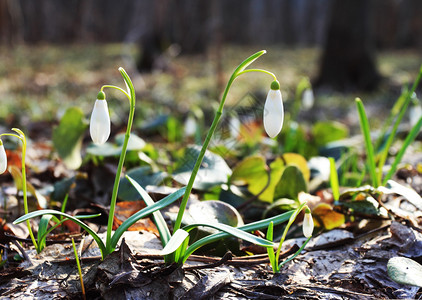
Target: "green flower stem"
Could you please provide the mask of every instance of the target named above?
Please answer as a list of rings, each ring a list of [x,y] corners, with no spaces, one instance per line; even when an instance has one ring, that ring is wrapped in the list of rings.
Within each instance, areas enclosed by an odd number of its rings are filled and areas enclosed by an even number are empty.
[[[112,88],[118,90],[124,94],[126,95],[129,100],[129,102],[131,98],[129,94],[123,89],[119,87],[112,85],[103,85],[100,90],[101,91],[103,91],[104,88]]]
[[[132,81],[123,68],[119,68],[119,72],[120,72],[129,89],[129,94],[121,88],[114,86],[106,85],[101,88],[101,92],[105,88],[113,88],[118,90],[125,94],[128,98],[130,103],[130,108],[127,129],[125,135],[124,141],[122,146],[122,150],[119,161],[116,175],[113,188],[111,201],[110,206],[109,216],[107,228],[106,245],[106,255],[112,253],[114,250],[111,243],[111,239],[112,227],[114,219],[115,212],[115,208],[117,201],[117,197],[120,180],[126,154],[129,139],[134,117],[135,105],[136,100],[134,87]]]
[[[302,251],[308,243],[312,237],[312,236],[308,238],[307,239],[294,255],[282,262],[278,265],[278,272],[279,272],[282,266],[288,262],[292,260],[302,252]]]
[[[26,150],[27,144],[25,135],[24,134],[20,129],[16,128],[12,128],[12,130],[19,134],[18,135],[14,134],[4,134],[0,135],[1,136],[12,136],[18,138],[22,143],[22,158],[21,162],[22,166],[21,165],[22,177],[22,188],[24,204],[24,210],[25,214],[29,213],[27,197],[27,191],[26,170],[25,164]],[[31,228],[30,222],[28,219],[26,222],[30,237],[38,253],[39,251],[38,246],[35,238]]]
[[[285,228],[282,236],[280,240],[278,248],[276,252],[275,260],[276,264],[278,264],[280,255],[281,247],[286,237],[288,231],[291,226],[295,220],[297,216],[305,206],[306,204],[307,203],[302,203],[291,216],[289,219],[289,221]],[[279,267],[277,267],[277,272],[279,272]]]
[[[274,80],[277,80],[277,78],[273,73],[266,70],[260,69],[248,69],[238,73],[237,76],[239,76],[246,73],[255,72],[259,72],[267,74],[273,77]]]
[[[183,197],[180,205],[178,214],[174,226],[173,233],[180,229],[183,216],[184,212],[186,208],[187,202],[191,193],[195,179],[203,160],[206,151],[217,126],[221,117],[226,99],[231,86],[236,78],[241,75],[250,72],[259,72],[271,75],[276,81],[276,78],[274,74],[265,70],[257,69],[243,70],[251,63],[267,51],[263,50],[254,54],[242,62],[235,70],[231,76],[227,84],[225,89],[219,106],[207,135],[201,149],[195,164],[188,183],[186,187],[186,191]]]

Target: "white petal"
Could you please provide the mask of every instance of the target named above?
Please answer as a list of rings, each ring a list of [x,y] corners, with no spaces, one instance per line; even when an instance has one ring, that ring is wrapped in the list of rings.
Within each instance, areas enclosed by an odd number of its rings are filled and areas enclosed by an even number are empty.
[[[4,147],[4,145],[0,145],[0,174],[2,174],[6,171],[7,167],[7,158],[6,153]]]
[[[264,127],[268,135],[273,138],[281,131],[283,123],[284,117],[284,113],[282,100],[282,96],[280,90],[270,90],[268,93],[264,108],[264,116],[263,114]]]
[[[313,231],[314,227],[314,224],[313,219],[311,213],[305,213],[304,219],[303,222],[303,232],[304,236],[308,238],[312,236]]]
[[[91,117],[90,124],[90,134],[92,139],[95,144],[104,144],[108,140],[110,133],[110,118],[107,104],[106,100],[99,100],[97,99],[94,106]]]

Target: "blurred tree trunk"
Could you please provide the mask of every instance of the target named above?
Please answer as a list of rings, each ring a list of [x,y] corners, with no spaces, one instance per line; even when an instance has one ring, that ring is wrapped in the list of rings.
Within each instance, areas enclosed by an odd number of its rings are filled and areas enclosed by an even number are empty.
[[[374,56],[375,48],[372,37],[371,14],[372,7],[371,1],[363,0],[334,0],[332,5],[331,15],[329,21],[327,34],[322,56],[319,75],[316,81],[316,86],[328,86],[338,90],[372,90],[376,88],[381,78],[376,68]]]

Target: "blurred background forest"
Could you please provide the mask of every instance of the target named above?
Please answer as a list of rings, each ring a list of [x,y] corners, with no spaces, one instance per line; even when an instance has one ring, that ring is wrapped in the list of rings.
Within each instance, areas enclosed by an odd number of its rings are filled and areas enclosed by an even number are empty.
[[[192,104],[199,106],[211,99],[217,100],[232,69],[245,57],[257,50],[267,49],[269,53],[260,63],[270,66],[280,79],[285,100],[293,98],[295,88],[302,77],[309,77],[314,85],[317,105],[321,108],[319,118],[344,117],[350,107],[340,99],[352,99],[357,95],[364,97],[368,91],[374,103],[392,103],[400,93],[402,86],[414,80],[420,66],[422,49],[422,2],[417,0],[266,0],[219,0],[205,1],[183,0],[143,0],[137,1],[81,0],[54,1],[50,0],[0,0],[0,24],[1,62],[0,67],[2,103],[0,122],[12,125],[30,119],[56,120],[69,105],[79,105],[88,111],[100,85],[120,80],[116,68],[122,66],[135,75],[138,94],[147,103],[163,104],[158,113],[174,111],[174,103],[179,103],[177,110],[185,114]],[[267,90],[267,78],[257,77],[240,84],[233,97],[242,98],[249,92],[260,98]],[[335,112],[331,101],[339,100]],[[118,112],[114,121],[119,121]]]

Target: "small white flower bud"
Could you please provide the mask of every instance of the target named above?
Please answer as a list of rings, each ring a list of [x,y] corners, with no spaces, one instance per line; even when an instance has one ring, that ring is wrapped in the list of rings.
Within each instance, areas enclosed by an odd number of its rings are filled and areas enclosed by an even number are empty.
[[[104,144],[108,140],[110,133],[110,118],[107,104],[104,93],[100,92],[96,101],[91,115],[90,124],[90,134],[92,139],[95,144]]]
[[[312,89],[306,89],[303,93],[302,98],[302,102],[303,108],[307,110],[313,107],[314,103],[314,95]]]
[[[271,88],[268,93],[264,107],[264,113],[263,118],[264,126],[265,130],[269,137],[273,138],[278,135],[282,128],[284,117],[284,112],[282,100],[282,96],[280,91],[278,82],[274,81],[271,86]]]
[[[306,208],[305,214],[303,222],[303,233],[306,238],[308,238],[312,236],[314,225],[313,219],[310,211],[309,208]]]
[[[4,146],[1,140],[0,141],[0,174],[2,174],[6,171],[7,167],[7,157]]]

